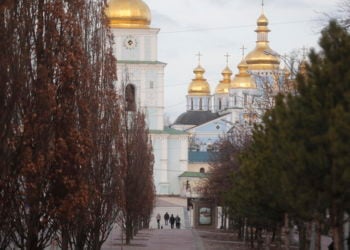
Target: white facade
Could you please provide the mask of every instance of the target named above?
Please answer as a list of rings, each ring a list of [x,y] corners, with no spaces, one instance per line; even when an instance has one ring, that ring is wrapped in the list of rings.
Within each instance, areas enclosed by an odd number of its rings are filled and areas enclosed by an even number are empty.
[[[160,29],[140,29],[114,28],[112,31],[115,39],[114,52],[117,58],[117,71],[118,79],[117,86],[122,88],[127,86],[128,84],[132,84],[135,88],[135,100],[138,107],[145,112],[147,118],[147,122],[150,130],[163,130],[164,124],[163,113],[164,115],[164,69],[166,64],[158,61],[157,54],[157,36]]]
[[[177,131],[173,129],[164,129],[164,71],[166,64],[158,61],[157,35],[160,29],[148,28],[111,28],[115,42],[114,49],[114,53],[117,59],[117,72],[118,80],[116,84],[118,89],[127,95],[126,90],[127,86],[132,85],[134,90],[134,99],[137,109],[143,111],[146,115],[146,121],[150,132],[152,143],[154,158],[154,183],[157,194],[180,194],[179,180],[178,176],[187,169],[187,162],[188,135],[183,132]]]

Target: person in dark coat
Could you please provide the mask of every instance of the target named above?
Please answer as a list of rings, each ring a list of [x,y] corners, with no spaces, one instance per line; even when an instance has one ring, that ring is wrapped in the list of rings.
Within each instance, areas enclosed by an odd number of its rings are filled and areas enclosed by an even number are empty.
[[[177,215],[175,218],[176,228],[179,229],[180,229],[180,225],[181,223],[180,222],[181,220],[179,216]]]
[[[174,214],[171,214],[170,218],[169,221],[170,219],[171,229],[175,228],[174,227],[175,219],[173,215]]]
[[[156,217],[158,229],[160,229],[160,225],[161,215],[158,213]]]
[[[164,216],[165,225],[168,225],[169,217],[169,215],[167,211]]]

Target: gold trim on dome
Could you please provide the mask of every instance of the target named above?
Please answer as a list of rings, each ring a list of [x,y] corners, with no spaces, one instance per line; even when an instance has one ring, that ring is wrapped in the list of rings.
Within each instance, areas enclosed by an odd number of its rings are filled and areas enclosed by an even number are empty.
[[[151,21],[151,12],[149,8],[146,3],[141,0],[110,0],[106,9],[106,14],[109,20],[109,24],[111,28],[149,28]]]
[[[248,65],[244,59],[243,59],[238,66],[239,72],[240,73],[236,74],[232,82],[231,83],[231,88],[236,88],[255,89],[256,87],[256,85],[253,79],[249,73],[248,72]]]
[[[194,96],[206,96],[210,95],[210,89],[209,85],[207,81],[203,76],[205,72],[204,68],[202,68],[199,64],[194,70],[195,77],[190,84],[188,90],[188,94]]]
[[[223,80],[220,81],[216,88],[216,94],[228,94],[231,84],[231,80],[232,72],[228,66],[222,71]]]

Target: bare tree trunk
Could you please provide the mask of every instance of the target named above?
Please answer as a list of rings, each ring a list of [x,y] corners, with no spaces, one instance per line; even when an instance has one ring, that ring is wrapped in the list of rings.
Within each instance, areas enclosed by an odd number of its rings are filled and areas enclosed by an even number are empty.
[[[321,250],[321,224],[317,219],[315,226],[316,224],[315,231],[315,250]]]
[[[289,232],[289,217],[287,213],[285,213],[284,216],[284,244],[285,250],[289,250],[290,249]]]
[[[62,240],[62,250],[68,250],[69,242],[69,235],[67,230],[66,229],[62,229],[62,236],[61,234]]]
[[[268,230],[266,230],[265,243],[265,250],[270,250],[271,240],[270,234]]]
[[[334,246],[334,250],[343,250],[344,248],[343,237],[344,239],[343,230],[343,218],[344,214],[340,208],[338,207],[339,205],[334,201],[333,200],[332,205],[330,212],[331,226],[331,227],[333,242]]]
[[[125,231],[126,235],[126,243],[127,245],[130,244],[133,234],[132,219],[131,220],[130,216],[126,216],[126,221],[125,225],[126,227]]]
[[[250,227],[250,243],[252,248],[254,248],[254,232],[253,227]],[[248,231],[248,228],[247,229]]]

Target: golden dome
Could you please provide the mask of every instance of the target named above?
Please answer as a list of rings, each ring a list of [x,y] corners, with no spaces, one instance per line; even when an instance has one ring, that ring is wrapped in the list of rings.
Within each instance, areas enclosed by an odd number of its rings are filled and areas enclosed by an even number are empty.
[[[228,66],[222,71],[223,81],[222,79],[218,85],[217,84],[216,90],[216,94],[227,94],[229,93],[229,89],[231,84],[231,80],[232,72]]]
[[[266,28],[268,24],[268,20],[267,18],[264,14],[263,12],[258,19],[257,22],[258,26],[266,26]]]
[[[286,79],[289,79],[290,75],[291,77],[291,72],[285,67],[283,71],[284,71],[284,75]]]
[[[304,60],[300,63],[299,67],[299,71],[302,75],[306,75],[307,64],[306,60]]]
[[[231,88],[250,88],[248,89],[256,88],[256,85],[253,79],[249,73],[248,72],[248,65],[244,59],[243,59],[238,66],[239,72],[240,73],[236,74],[232,82],[231,83]]]
[[[257,21],[257,29],[254,31],[257,32],[257,40],[255,49],[249,53],[246,57],[246,61],[249,66],[249,70],[273,70],[278,69],[280,62],[279,58],[275,55],[278,54],[269,47],[268,34],[270,31],[268,28],[268,21],[267,17],[263,14],[261,14]]]
[[[188,90],[188,94],[191,95],[202,96],[206,96],[210,95],[210,89],[209,85],[207,81],[203,76],[205,72],[204,68],[202,68],[199,64],[194,70],[193,72],[195,73],[195,79],[193,79],[189,86]]]
[[[106,14],[109,20],[110,26],[112,28],[148,28],[151,22],[151,12],[148,6],[141,0],[108,0],[108,7],[106,10]]]

